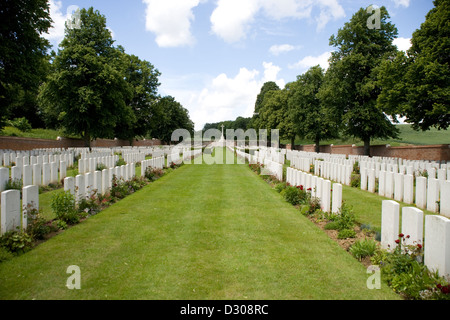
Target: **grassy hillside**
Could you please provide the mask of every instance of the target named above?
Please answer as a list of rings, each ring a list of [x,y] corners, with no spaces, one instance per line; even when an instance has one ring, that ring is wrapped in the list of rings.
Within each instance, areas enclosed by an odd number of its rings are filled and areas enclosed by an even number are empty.
[[[442,130],[432,129],[426,132],[416,131],[409,125],[397,125],[400,131],[400,135],[399,139],[380,140],[376,139],[372,141],[372,145],[389,144],[392,146],[415,145],[450,144],[450,130]],[[0,136],[10,136],[36,138],[54,140],[59,136],[64,136],[60,131],[47,129],[33,129],[29,132],[23,132],[13,127],[6,127],[0,132]],[[351,138],[340,138],[342,139],[337,139],[322,141],[320,145],[327,145],[331,144],[338,145],[342,145],[355,144],[359,146],[363,145],[362,140]],[[299,137],[296,141],[296,145],[308,145],[315,143],[311,140],[301,139]],[[287,140],[282,140],[281,144],[287,144],[291,142]],[[78,137],[70,137],[73,138],[80,138]]]
[[[450,144],[450,130],[442,130],[432,129],[425,132],[412,130],[411,125],[403,124],[401,125],[397,125],[400,131],[399,139],[390,139],[386,140],[376,139],[372,140],[371,145],[390,144],[391,146],[414,145],[425,145],[446,144]],[[337,139],[322,141],[320,145],[330,145],[328,144],[341,145],[355,144],[358,146],[363,146],[363,142],[361,140],[352,138],[340,138],[342,139]],[[308,145],[315,143],[311,140],[301,139],[297,138],[295,143],[298,145]],[[291,143],[289,141],[285,140],[280,142],[283,144]]]

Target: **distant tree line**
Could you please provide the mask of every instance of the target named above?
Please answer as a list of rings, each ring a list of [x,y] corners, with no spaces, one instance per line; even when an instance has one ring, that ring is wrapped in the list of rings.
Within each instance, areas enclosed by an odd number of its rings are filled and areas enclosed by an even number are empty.
[[[48,0],[5,0],[0,3],[0,130],[8,120],[25,117],[33,127],[42,127],[60,129],[67,134],[81,136],[87,147],[95,138],[116,138],[130,140],[140,137],[158,138],[168,143],[174,130],[182,128],[194,133],[194,125],[189,116],[189,112],[172,96],[161,97],[158,92],[160,72],[149,62],[127,53],[122,46],[115,46],[111,33],[106,26],[106,18],[93,8],[81,9],[79,13],[80,22],[74,27],[72,23],[66,23],[65,36],[57,52],[48,53],[51,45],[41,35],[47,32],[51,25]]]
[[[400,51],[392,44],[398,33],[394,24],[388,21],[390,17],[385,7],[379,9],[380,28],[369,28],[367,22],[373,13],[363,7],[334,35],[330,39],[330,43],[335,49],[331,56],[329,67],[326,71],[319,66],[314,66],[281,89],[275,82],[266,82],[256,98],[254,117],[246,119],[246,126],[241,129],[279,129],[280,138],[290,140],[293,146],[297,136],[314,141],[318,153],[321,141],[342,136],[358,138],[364,142],[364,153],[370,156],[370,143],[373,138],[397,138],[399,132],[394,123],[398,123],[398,117],[405,117],[414,129],[426,131],[433,127],[444,130],[448,128],[450,123],[450,23],[450,2],[446,0],[434,0],[434,7],[426,16],[426,21],[413,34],[411,48],[406,52]],[[225,127],[237,128],[235,121],[213,124],[206,124],[204,129],[211,127],[219,128],[223,123]]]

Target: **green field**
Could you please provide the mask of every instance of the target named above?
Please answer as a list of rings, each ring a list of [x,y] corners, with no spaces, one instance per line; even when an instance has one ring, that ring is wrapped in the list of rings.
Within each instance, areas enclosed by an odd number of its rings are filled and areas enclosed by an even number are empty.
[[[369,290],[366,285],[368,277],[365,267],[333,241],[265,182],[245,165],[185,165],[96,215],[42,244],[30,252],[0,264],[0,299],[118,299],[187,300],[220,299],[289,300],[318,299],[322,300],[371,299],[399,299],[385,283],[380,290]],[[79,265],[81,273],[81,290],[66,289],[67,268],[72,265]]]
[[[410,125],[397,125],[400,131],[400,135],[399,139],[380,140],[376,139],[372,141],[372,145],[379,145],[390,144],[391,146],[414,145],[450,144],[450,130],[441,130],[433,129],[424,132],[413,130]],[[56,130],[42,129],[33,129],[29,132],[24,132],[12,127],[5,127],[0,133],[0,135],[22,137],[46,139],[54,140],[59,136],[64,136],[62,132]],[[363,142],[358,139],[350,138],[343,138],[323,141],[322,140],[321,145],[328,145],[332,144],[337,145],[342,145],[355,144],[358,146],[363,146]],[[312,140],[307,140],[296,138],[296,145],[307,145],[314,144]],[[291,142],[287,140],[281,140],[281,144],[288,144]],[[72,138],[81,138],[73,136]]]
[[[433,129],[424,132],[413,130],[410,125],[397,125],[400,131],[399,139],[391,139],[385,140],[375,139],[371,141],[371,145],[382,145],[389,144],[392,146],[415,145],[427,145],[446,144],[450,144],[450,130],[441,130]],[[336,139],[321,141],[321,145],[328,145],[332,144],[337,145],[350,145],[354,144],[358,146],[363,146],[364,144],[361,140],[352,138],[345,138],[341,139]],[[310,145],[315,143],[312,140],[298,139],[295,142],[296,145]],[[281,144],[290,144],[289,140],[282,140]]]

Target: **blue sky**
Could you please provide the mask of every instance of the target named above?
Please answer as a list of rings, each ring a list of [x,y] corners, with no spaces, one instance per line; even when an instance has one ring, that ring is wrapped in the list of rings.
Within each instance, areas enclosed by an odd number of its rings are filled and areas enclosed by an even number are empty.
[[[249,117],[253,114],[255,99],[265,81],[275,81],[281,87],[317,64],[327,69],[327,60],[333,48],[329,46],[329,38],[345,24],[359,8],[366,8],[372,4],[386,7],[399,33],[396,43],[400,49],[407,49],[413,32],[425,21],[425,16],[433,6],[432,0],[371,0],[367,1],[345,0],[125,0],[49,0],[54,26],[46,36],[55,48],[64,36],[64,22],[70,15],[70,7],[88,8],[92,6],[105,16],[116,45],[122,45],[128,54],[134,54],[150,62],[161,72],[159,93],[164,96],[171,95],[188,110],[197,130],[202,128],[205,123],[232,120],[239,116]]]

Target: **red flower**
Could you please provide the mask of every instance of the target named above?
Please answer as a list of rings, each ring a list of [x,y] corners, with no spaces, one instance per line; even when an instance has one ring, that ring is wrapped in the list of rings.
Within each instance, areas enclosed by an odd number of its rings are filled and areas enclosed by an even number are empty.
[[[422,245],[421,244],[417,244],[417,247],[420,249],[422,249]]]
[[[410,235],[407,235],[406,238],[409,239],[410,237]]]
[[[404,236],[403,232],[402,234],[401,232],[399,235],[400,238],[403,238]]]
[[[308,188],[307,191],[312,191],[312,188]]]
[[[395,239],[395,243],[399,244],[400,242],[401,241],[397,239],[396,241]]]

